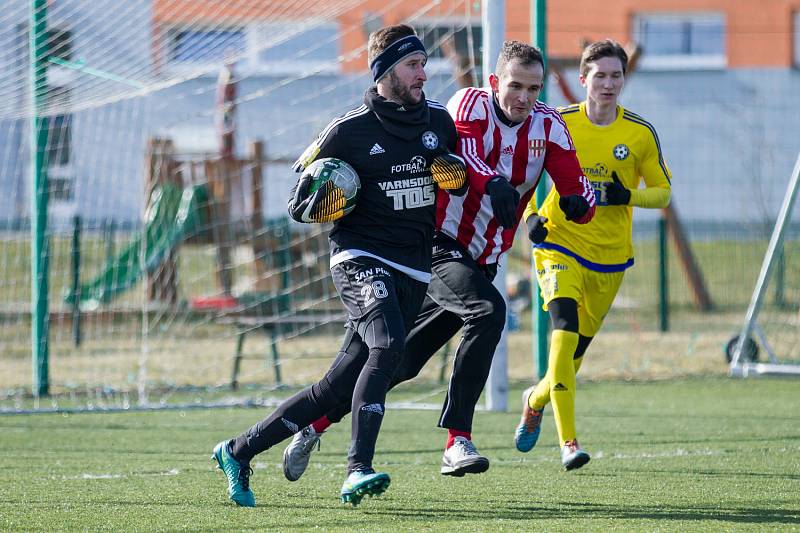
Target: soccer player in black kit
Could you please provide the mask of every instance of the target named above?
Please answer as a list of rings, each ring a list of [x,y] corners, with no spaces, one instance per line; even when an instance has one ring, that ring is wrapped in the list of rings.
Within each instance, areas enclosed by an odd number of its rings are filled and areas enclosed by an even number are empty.
[[[348,162],[360,176],[361,190],[355,210],[335,222],[330,236],[332,277],[349,317],[344,343],[325,377],[282,403],[272,414],[235,438],[218,443],[212,455],[227,477],[229,497],[240,506],[255,506],[255,498],[249,486],[250,459],[292,435],[343,402],[350,404],[353,415],[347,476],[340,493],[342,501],[357,505],[364,495],[379,495],[389,486],[389,475],[372,470],[372,461],[384,411],[385,396],[391,380],[405,352],[405,338],[418,313],[431,277],[431,261],[437,189],[456,189],[456,194],[464,194],[466,170],[461,159],[451,153],[456,149],[456,128],[444,105],[425,99],[423,91],[427,54],[421,41],[406,24],[386,27],[369,35],[368,59],[375,83],[365,94],[363,105],[332,121],[302,155],[293,168],[300,173],[316,159],[334,157]],[[302,174],[290,196],[289,211],[294,219],[306,221],[310,203],[318,202],[320,193],[308,194],[310,176]]]
[[[475,407],[486,382],[496,346],[504,326],[506,310],[502,295],[492,284],[500,259],[510,248],[524,207],[533,194],[543,171],[547,171],[561,197],[561,207],[567,219],[579,224],[587,223],[593,217],[595,200],[591,186],[582,171],[568,132],[556,111],[536,100],[544,82],[544,60],[539,49],[518,41],[505,41],[499,55],[495,70],[489,77],[490,87],[462,89],[447,103],[459,135],[457,151],[466,162],[470,188],[462,198],[442,193],[437,199],[437,230],[433,238],[432,278],[418,317],[406,341],[406,354],[392,381],[391,386],[414,378],[430,358],[460,330],[461,334],[443,408],[438,424],[449,431],[439,473],[457,477],[485,472],[490,466],[489,459],[480,454],[472,440],[472,423]],[[324,430],[347,414],[350,404],[345,402],[298,433],[284,451],[283,472],[291,482],[299,479],[307,467],[311,453]],[[537,225],[528,232],[532,241],[541,242],[547,235],[546,227]]]

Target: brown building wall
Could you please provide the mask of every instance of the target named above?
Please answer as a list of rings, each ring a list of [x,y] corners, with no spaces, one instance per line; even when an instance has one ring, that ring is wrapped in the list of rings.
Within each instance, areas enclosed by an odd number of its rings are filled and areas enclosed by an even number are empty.
[[[712,11],[724,13],[726,21],[728,67],[762,67],[766,66],[787,67],[792,65],[793,12],[800,11],[800,0],[561,0],[551,0],[547,2],[548,16],[548,53],[555,56],[568,57],[578,55],[581,39],[595,40],[608,37],[624,42],[632,39],[634,15],[638,13],[655,12],[691,12]],[[529,39],[529,23],[513,25],[509,23],[507,29],[510,38]],[[507,0],[507,9],[519,14],[521,21],[523,11],[528,12],[529,0]]]
[[[551,0],[547,2],[548,18],[548,54],[559,57],[574,57],[580,55],[580,42],[584,39],[593,40],[610,37],[623,42],[631,41],[635,13],[712,11],[725,13],[727,38],[726,47],[729,67],[790,67],[793,60],[793,12],[800,11],[800,0]],[[154,0],[154,20],[157,29],[171,24],[207,22],[214,24],[224,20],[249,21],[270,18],[292,19],[301,16],[291,2],[272,0]],[[343,32],[342,49],[347,58],[343,65],[346,71],[360,70],[366,66],[366,54],[351,54],[366,43],[362,28],[365,14],[385,12],[382,17],[383,24],[393,24],[408,18],[431,3],[427,0],[367,0],[357,8],[338,16]],[[509,38],[530,40],[530,0],[506,0],[506,33]],[[464,16],[468,11],[473,17],[480,18],[480,0],[443,0],[421,18]],[[335,0],[318,0],[313,3],[314,15],[332,12],[341,3]]]
[[[239,22],[249,22],[261,20],[291,20],[304,16],[324,16],[339,9],[341,2],[336,0],[319,0],[301,3],[314,11],[309,13],[298,13],[295,6],[299,3],[284,0],[154,0],[154,21],[157,35],[165,28],[171,25],[192,23],[197,24],[203,23],[218,24],[222,21]],[[369,14],[380,14],[383,25],[396,24],[416,14],[425,6],[432,5],[421,18],[463,17],[468,13],[480,19],[480,1],[466,0],[441,0],[437,5],[425,0],[366,0],[355,9],[342,13],[338,18],[342,32],[342,49],[345,59],[342,68],[346,71],[357,71],[366,69],[366,52],[353,53],[366,44],[366,36],[363,29],[364,18]]]

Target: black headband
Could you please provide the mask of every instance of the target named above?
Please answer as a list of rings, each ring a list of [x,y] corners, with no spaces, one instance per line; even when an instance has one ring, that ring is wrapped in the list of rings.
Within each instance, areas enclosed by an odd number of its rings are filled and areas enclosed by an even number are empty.
[[[394,42],[375,58],[370,65],[374,81],[377,82],[392,68],[407,56],[414,53],[421,52],[427,57],[427,53],[423,44],[419,38],[415,35],[410,35]]]

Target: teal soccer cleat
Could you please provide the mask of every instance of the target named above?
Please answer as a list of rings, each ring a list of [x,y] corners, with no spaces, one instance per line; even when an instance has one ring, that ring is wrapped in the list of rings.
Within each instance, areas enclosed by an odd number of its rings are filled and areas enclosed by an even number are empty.
[[[373,469],[361,471],[355,471],[349,474],[342,487],[340,495],[342,503],[351,503],[354,507],[357,506],[365,495],[374,496],[379,496],[390,486],[390,478],[388,474],[384,473],[376,473]]]
[[[529,405],[529,396],[533,393],[534,387],[530,387],[523,392],[523,410],[521,419],[515,433],[515,445],[517,450],[521,452],[528,452],[533,449],[538,440],[540,432],[543,410],[538,410],[532,409]]]
[[[216,461],[218,466],[226,475],[228,482],[228,493],[231,500],[235,502],[238,506],[249,507],[255,507],[255,501],[254,495],[249,486],[249,479],[253,472],[249,465],[241,465],[231,454],[228,445],[228,441],[223,441],[216,445],[213,451],[212,460]]]

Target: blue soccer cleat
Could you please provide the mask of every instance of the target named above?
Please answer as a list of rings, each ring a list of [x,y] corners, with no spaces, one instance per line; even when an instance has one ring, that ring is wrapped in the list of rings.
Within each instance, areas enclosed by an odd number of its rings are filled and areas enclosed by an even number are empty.
[[[379,496],[390,486],[390,478],[388,474],[384,473],[376,473],[373,469],[350,472],[342,487],[340,494],[342,503],[351,503],[354,507],[357,506],[365,495],[374,496]]]
[[[253,472],[249,465],[241,465],[231,454],[228,445],[228,441],[223,441],[216,445],[213,451],[212,460],[216,461],[218,466],[226,475],[228,482],[228,493],[231,500],[235,502],[238,506],[249,507],[255,507],[255,501],[254,495],[249,486],[249,479]]]
[[[543,410],[538,410],[532,409],[529,405],[529,399],[534,390],[534,387],[530,387],[523,392],[523,410],[521,419],[515,433],[515,445],[517,450],[521,452],[528,452],[533,449],[537,442],[539,437]]]
[[[580,468],[590,461],[590,455],[581,448],[576,439],[568,441],[566,441],[561,450],[562,465],[566,471]]]

